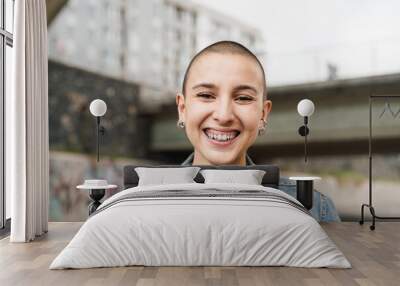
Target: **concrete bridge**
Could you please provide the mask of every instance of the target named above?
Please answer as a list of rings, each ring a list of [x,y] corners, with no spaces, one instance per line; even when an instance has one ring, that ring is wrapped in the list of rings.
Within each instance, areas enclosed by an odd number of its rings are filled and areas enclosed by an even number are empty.
[[[303,119],[297,114],[297,104],[301,99],[308,98],[314,102],[316,109],[310,120],[309,155],[329,155],[368,154],[369,118],[369,96],[373,94],[377,95],[400,94],[400,74],[388,75],[313,83],[289,86],[269,88],[269,97],[273,103],[266,134],[258,138],[250,154],[261,160],[285,156],[301,156],[303,152],[303,146],[304,138],[298,135],[297,130],[302,124]],[[150,115],[152,128],[148,130],[150,142],[148,151],[152,156],[170,158],[175,160],[183,158],[192,148],[183,131],[176,127],[177,113],[175,104],[165,105],[157,113]],[[390,105],[384,99],[374,100],[373,109],[373,152],[380,153],[400,152],[400,99],[389,99]]]

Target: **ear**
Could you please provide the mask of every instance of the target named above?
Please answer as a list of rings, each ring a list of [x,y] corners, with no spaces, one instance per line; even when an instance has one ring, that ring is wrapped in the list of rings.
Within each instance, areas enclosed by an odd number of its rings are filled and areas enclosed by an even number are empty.
[[[178,92],[176,95],[176,101],[178,112],[179,117],[179,121],[181,121],[185,122],[185,99],[183,94]]]
[[[268,117],[268,116],[272,108],[272,101],[270,100],[264,100],[263,105],[263,113],[262,120],[263,118],[266,122]]]

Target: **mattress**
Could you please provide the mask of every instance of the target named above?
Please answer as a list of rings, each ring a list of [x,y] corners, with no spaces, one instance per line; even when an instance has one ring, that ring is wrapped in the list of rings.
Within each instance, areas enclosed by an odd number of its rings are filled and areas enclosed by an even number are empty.
[[[150,266],[277,266],[351,268],[350,263],[327,235],[318,223],[296,199],[277,189],[255,185],[229,184],[208,184],[190,183],[167,185],[139,186],[125,190],[104,201],[95,213],[91,215],[71,241],[52,262],[50,269],[108,267],[139,265]]]

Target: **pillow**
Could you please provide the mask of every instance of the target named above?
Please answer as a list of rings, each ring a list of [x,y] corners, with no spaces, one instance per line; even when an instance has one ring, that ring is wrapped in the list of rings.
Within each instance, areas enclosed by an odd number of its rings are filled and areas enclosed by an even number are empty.
[[[201,170],[200,173],[204,177],[205,183],[229,183],[244,184],[257,185],[261,185],[264,176],[266,172],[262,170],[258,170],[254,169],[250,170],[222,170],[209,169],[205,170]]]
[[[173,168],[154,168],[140,167],[136,167],[135,170],[138,175],[139,179],[138,185],[140,186],[153,185],[172,184],[195,183],[194,179],[201,168],[197,167]]]

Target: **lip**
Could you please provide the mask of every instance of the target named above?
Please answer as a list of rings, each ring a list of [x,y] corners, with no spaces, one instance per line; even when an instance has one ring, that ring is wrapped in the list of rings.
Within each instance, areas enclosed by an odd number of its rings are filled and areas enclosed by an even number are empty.
[[[207,129],[209,129],[221,132],[236,132],[240,133],[240,131],[236,129],[227,129],[217,128],[208,127],[201,129],[204,131]]]
[[[224,129],[210,128],[206,128],[202,129],[203,136],[205,136],[206,140],[211,144],[215,146],[222,147],[226,147],[231,145],[235,143],[237,138],[239,137],[241,132],[235,129],[223,130]],[[205,134],[206,129],[210,129],[222,132],[229,132],[236,131],[240,133],[234,138],[232,140],[226,141],[223,142],[211,139]]]

